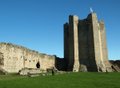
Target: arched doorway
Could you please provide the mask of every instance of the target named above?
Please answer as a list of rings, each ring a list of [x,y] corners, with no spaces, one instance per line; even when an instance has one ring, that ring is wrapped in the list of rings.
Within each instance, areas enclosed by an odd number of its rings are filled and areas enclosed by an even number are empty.
[[[38,61],[36,65],[37,68],[40,68],[40,62]]]

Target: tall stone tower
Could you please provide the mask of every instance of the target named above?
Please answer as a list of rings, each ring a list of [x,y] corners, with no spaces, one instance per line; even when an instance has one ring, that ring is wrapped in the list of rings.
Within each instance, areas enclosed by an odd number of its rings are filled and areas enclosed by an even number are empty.
[[[86,19],[81,20],[76,16],[69,16],[69,23],[64,24],[64,56],[66,63],[66,70],[69,71],[77,71],[75,72],[82,71],[93,71],[97,72],[101,71],[102,72],[107,72],[105,71],[111,72],[112,70],[111,66],[108,60],[108,55],[106,43],[106,37],[104,23],[103,21],[98,21],[96,13],[92,13],[94,12],[90,13]]]

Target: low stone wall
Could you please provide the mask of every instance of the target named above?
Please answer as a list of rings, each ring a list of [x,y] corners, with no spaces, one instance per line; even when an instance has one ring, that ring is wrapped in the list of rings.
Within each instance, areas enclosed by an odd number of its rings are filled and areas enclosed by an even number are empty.
[[[41,73],[40,69],[35,68],[35,69],[24,68],[19,71],[19,75],[33,75],[40,74]]]

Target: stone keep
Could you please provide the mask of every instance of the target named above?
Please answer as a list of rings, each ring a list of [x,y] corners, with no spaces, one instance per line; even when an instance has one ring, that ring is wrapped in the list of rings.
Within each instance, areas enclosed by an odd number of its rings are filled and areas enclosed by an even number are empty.
[[[69,71],[77,71],[75,72],[81,71],[85,71],[106,72],[106,71],[111,72],[112,70],[111,66],[108,60],[108,55],[106,43],[106,37],[104,23],[103,21],[98,21],[96,13],[92,13],[94,12],[90,13],[86,19],[80,20],[79,19],[77,16],[74,16],[70,15],[69,18],[69,23],[64,24],[64,56],[66,63],[66,70]]]

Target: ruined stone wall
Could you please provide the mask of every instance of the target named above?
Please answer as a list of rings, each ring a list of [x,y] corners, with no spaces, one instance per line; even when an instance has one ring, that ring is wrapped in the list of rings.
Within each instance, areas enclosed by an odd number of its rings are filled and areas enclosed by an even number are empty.
[[[0,69],[4,64],[4,62],[3,53],[0,52]]]
[[[28,49],[24,47],[15,45],[8,43],[0,43],[0,53],[2,53],[3,57],[4,61],[3,59],[3,64],[1,65],[1,69],[3,69],[8,72],[12,73],[17,72],[23,68],[37,68],[36,65],[39,61],[40,65],[40,69],[42,70],[46,70],[48,68],[54,67],[55,65],[55,57],[53,56],[48,55],[44,54],[41,54],[35,51]]]
[[[112,67],[112,70],[115,72],[120,72],[120,60],[110,60],[110,63]]]

